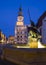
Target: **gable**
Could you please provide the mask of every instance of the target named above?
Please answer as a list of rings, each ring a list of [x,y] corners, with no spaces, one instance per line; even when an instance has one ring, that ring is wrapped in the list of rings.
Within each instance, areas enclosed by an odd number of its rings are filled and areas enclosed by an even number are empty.
[[[36,26],[38,29],[41,25],[42,27],[42,21],[46,16],[46,11],[45,11],[38,20],[37,24],[36,25]]]

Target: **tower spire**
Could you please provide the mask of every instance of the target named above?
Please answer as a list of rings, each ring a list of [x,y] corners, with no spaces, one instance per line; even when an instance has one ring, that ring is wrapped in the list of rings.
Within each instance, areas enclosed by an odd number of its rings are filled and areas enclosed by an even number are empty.
[[[28,8],[28,13],[30,21],[31,26],[34,27],[35,25],[33,21],[31,20],[30,13],[29,9]]]
[[[22,16],[22,7],[20,5],[18,16]]]
[[[28,9],[28,13],[30,21],[30,25],[31,24],[31,20],[29,8]]]

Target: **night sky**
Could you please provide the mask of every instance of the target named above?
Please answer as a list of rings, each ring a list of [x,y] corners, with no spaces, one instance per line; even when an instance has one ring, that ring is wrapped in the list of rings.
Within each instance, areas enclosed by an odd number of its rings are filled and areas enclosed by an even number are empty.
[[[24,21],[25,25],[26,25],[30,24],[28,12],[28,7],[30,11],[31,20],[32,20],[36,23],[37,22],[39,17],[44,13],[45,10],[46,12],[46,0],[0,0],[0,28],[4,34],[8,37],[10,35],[14,35],[15,30],[15,26],[17,19],[19,8],[21,3],[23,15],[24,17]]]

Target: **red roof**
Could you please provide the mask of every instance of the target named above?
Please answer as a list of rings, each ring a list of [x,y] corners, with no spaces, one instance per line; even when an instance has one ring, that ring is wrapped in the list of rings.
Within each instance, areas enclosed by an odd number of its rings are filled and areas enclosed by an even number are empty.
[[[38,29],[41,25],[42,27],[42,21],[46,15],[46,10],[40,17],[38,20],[38,22],[36,26]]]

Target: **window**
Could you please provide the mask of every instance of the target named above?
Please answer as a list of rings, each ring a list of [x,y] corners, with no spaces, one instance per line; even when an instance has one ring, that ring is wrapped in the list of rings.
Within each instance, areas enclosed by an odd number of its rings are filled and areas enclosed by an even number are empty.
[[[16,33],[19,34],[19,32]]]
[[[25,34],[27,34],[27,31],[25,31]]]
[[[17,40],[18,41],[19,41],[18,37]]]
[[[24,37],[27,38],[27,36]]]
[[[22,39],[22,36],[21,37]]]
[[[16,37],[19,38],[19,36]]]
[[[21,33],[22,35],[22,32]]]
[[[21,40],[22,42],[22,39]]]

